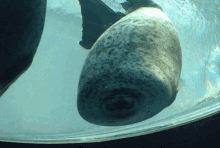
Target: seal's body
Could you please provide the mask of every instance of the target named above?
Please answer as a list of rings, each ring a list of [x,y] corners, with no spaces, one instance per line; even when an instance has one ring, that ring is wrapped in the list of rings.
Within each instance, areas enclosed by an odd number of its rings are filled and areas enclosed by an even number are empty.
[[[36,0],[32,1],[28,0],[12,1],[4,0],[0,2],[0,46],[0,98],[4,94],[13,83],[28,69],[31,65],[39,44],[42,34],[44,26],[46,12],[47,0]]]
[[[148,7],[142,7],[124,17],[114,24],[101,35],[92,48],[87,58],[82,70],[79,83],[78,90],[77,106],[80,115],[87,121],[94,124],[109,126],[120,126],[139,122],[147,119],[157,114],[174,101],[176,97],[182,63],[182,57],[180,44],[176,29],[167,16],[163,13],[161,9]]]

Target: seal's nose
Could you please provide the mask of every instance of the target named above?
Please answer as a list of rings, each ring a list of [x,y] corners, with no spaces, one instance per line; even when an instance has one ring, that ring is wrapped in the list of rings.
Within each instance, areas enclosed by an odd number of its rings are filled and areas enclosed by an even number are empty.
[[[104,112],[107,112],[105,113],[111,116],[121,116],[129,114],[132,112],[134,107],[135,107],[136,99],[133,98],[128,96],[129,95],[122,95],[124,94],[120,95],[112,96],[113,98],[110,97],[109,99],[105,100],[104,99],[101,103],[103,104],[103,108]]]

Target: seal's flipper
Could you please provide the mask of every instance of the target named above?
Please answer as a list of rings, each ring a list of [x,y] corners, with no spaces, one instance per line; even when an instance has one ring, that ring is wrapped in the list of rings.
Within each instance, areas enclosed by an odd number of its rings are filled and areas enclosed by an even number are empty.
[[[137,9],[141,7],[152,7],[161,9],[163,12],[163,9],[157,4],[153,1],[151,0],[127,0],[126,2],[122,3],[121,4],[124,9],[127,13],[130,13]]]
[[[115,12],[110,8],[103,2],[100,0],[79,0],[79,2],[81,6],[81,11],[83,23],[82,25],[83,29],[82,34],[82,39],[79,43],[82,47],[89,50],[93,45],[102,33],[107,29],[114,23],[124,16],[126,16],[124,14],[119,12]]]

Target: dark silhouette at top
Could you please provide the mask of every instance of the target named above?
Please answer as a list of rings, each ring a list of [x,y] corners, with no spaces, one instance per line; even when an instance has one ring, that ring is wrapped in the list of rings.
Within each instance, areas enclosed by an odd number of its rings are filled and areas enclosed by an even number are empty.
[[[100,0],[79,0],[81,6],[82,20],[83,20],[82,27],[83,25],[82,39],[79,43],[82,47],[86,49],[90,49],[102,33],[111,26],[111,25],[124,16],[126,15],[120,12],[115,12],[110,8],[103,2]]]

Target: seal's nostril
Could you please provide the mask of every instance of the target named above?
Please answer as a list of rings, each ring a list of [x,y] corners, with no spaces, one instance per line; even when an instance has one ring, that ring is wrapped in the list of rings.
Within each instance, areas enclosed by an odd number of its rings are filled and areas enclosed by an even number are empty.
[[[117,98],[119,99],[114,99],[110,102],[112,103],[107,104],[109,103],[106,104],[106,109],[110,111],[117,111],[131,109],[133,107],[134,107],[135,104],[132,98]]]

